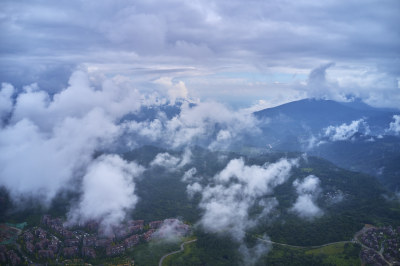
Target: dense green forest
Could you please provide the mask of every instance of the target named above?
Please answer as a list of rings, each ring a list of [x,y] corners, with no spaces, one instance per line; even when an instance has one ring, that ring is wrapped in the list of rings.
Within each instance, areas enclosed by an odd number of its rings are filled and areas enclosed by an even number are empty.
[[[198,208],[200,196],[189,199],[186,192],[186,184],[180,180],[187,169],[195,167],[202,178],[199,182],[212,185],[213,176],[222,170],[231,159],[242,157],[247,165],[262,165],[268,162],[275,162],[281,158],[299,158],[299,165],[292,170],[289,180],[275,188],[273,195],[279,203],[268,219],[260,220],[257,226],[247,232],[249,236],[268,235],[272,241],[300,246],[310,246],[352,239],[355,233],[366,224],[400,226],[400,209],[398,201],[393,199],[393,194],[387,190],[372,176],[342,169],[325,160],[310,156],[306,157],[298,153],[271,153],[248,156],[230,152],[213,152],[197,147],[192,148],[192,160],[184,167],[170,171],[162,167],[150,167],[150,163],[159,152],[167,152],[178,157],[182,155],[184,151],[168,151],[150,146],[146,146],[123,155],[126,160],[134,160],[147,168],[142,177],[136,180],[136,193],[140,199],[135,208],[129,215],[129,219],[142,219],[148,221],[177,217],[194,226],[194,235],[199,241],[187,246],[186,251],[167,259],[165,265],[232,265],[240,263],[242,258],[238,250],[239,244],[223,234],[209,234],[196,224],[203,212]],[[61,192],[47,209],[31,200],[30,208],[15,210],[7,192],[2,188],[0,210],[2,222],[18,222],[27,221],[29,227],[38,223],[42,213],[49,213],[54,216],[65,217],[73,198],[78,198],[79,192]],[[317,204],[323,211],[323,216],[312,219],[302,219],[289,210],[296,199],[296,191],[292,184],[295,179],[301,179],[312,174],[320,179],[321,193],[317,200]],[[333,261],[321,253],[308,253],[304,250],[287,249],[274,245],[268,256],[262,258],[259,263],[271,265],[331,265]],[[153,265],[160,257],[148,255],[152,253],[161,255],[167,251],[176,249],[177,243],[169,246],[147,244],[142,244],[129,254],[136,259],[137,265]],[[360,247],[346,245],[335,257],[344,256],[353,260]],[[339,192],[343,196],[340,202],[332,203],[327,196]],[[261,211],[255,207],[250,214],[255,216]],[[251,246],[252,239],[248,237],[245,241]]]

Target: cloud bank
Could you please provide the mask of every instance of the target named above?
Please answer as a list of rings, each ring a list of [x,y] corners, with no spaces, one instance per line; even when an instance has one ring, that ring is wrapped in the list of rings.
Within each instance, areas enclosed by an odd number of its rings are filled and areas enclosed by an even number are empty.
[[[50,94],[42,89],[36,84],[27,85],[19,93],[11,84],[2,84],[0,95],[0,116],[1,120],[0,135],[0,185],[4,186],[11,192],[11,197],[17,204],[30,197],[37,199],[47,207],[56,195],[63,190],[73,190],[81,193],[78,201],[71,209],[68,216],[70,223],[83,223],[91,219],[100,220],[105,231],[109,229],[112,224],[121,222],[129,210],[134,208],[138,199],[135,193],[135,180],[144,170],[142,166],[126,162],[117,155],[111,155],[123,148],[128,150],[147,144],[157,145],[161,143],[166,147],[183,149],[182,155],[176,156],[166,153],[157,154],[149,167],[162,167],[173,171],[181,168],[191,162],[192,154],[188,146],[199,144],[212,149],[227,148],[233,141],[240,140],[244,134],[257,134],[257,121],[252,115],[233,111],[221,104],[213,102],[199,102],[190,105],[188,101],[170,107],[177,109],[177,113],[171,116],[159,110],[155,117],[142,120],[124,120],[125,117],[136,115],[144,108],[157,110],[161,105],[172,104],[172,99],[166,99],[155,91],[145,94],[132,87],[120,77],[104,78],[99,86],[94,85],[89,74],[82,71],[76,71],[71,75],[67,87],[58,93]],[[107,188],[112,188],[115,198],[111,199],[105,196]],[[102,195],[109,200],[103,204],[95,204],[102,200]],[[199,190],[199,185],[193,184],[193,190]]]
[[[25,87],[23,92],[17,95],[15,102],[2,109],[2,117],[9,115],[9,122],[0,129],[0,173],[3,185],[10,189],[14,199],[22,195],[26,196],[40,194],[42,202],[49,203],[58,191],[65,186],[81,171],[91,162],[93,153],[106,148],[113,143],[121,132],[115,122],[120,116],[127,112],[136,110],[140,104],[135,91],[129,92],[122,91],[107,81],[100,90],[96,90],[90,86],[86,75],[81,72],[76,72],[71,76],[69,87],[52,97],[34,85]],[[10,96],[11,92],[10,86],[3,86],[2,95]]]
[[[70,78],[68,87],[52,96],[34,84],[24,87],[22,92],[15,95],[15,91],[11,85],[3,83],[0,95],[2,125],[0,129],[0,184],[8,189],[14,202],[18,204],[27,198],[33,198],[48,206],[54,197],[62,190],[76,190],[82,193],[78,203],[69,212],[69,223],[81,223],[93,219],[100,220],[105,230],[113,224],[121,222],[128,211],[134,207],[137,201],[134,191],[135,186],[133,178],[141,174],[144,168],[134,163],[127,163],[116,155],[102,155],[94,160],[93,153],[106,151],[112,147],[122,132],[117,122],[124,115],[131,112],[136,112],[141,105],[139,93],[135,89],[127,90],[118,86],[110,80],[105,80],[100,88],[92,87],[86,73],[77,70]]]
[[[246,134],[255,135],[261,132],[257,126],[258,122],[253,115],[231,110],[222,104],[213,102],[200,102],[193,106],[186,102],[184,102],[181,107],[179,114],[171,119],[168,119],[165,114],[161,113],[154,119],[140,122],[136,121],[129,121],[123,124],[124,129],[131,139],[136,139],[143,143],[156,142],[160,145],[175,148],[181,148],[190,145],[198,145],[207,146],[211,149],[225,149],[231,146],[235,141],[239,141]],[[135,142],[130,145],[137,145]]]

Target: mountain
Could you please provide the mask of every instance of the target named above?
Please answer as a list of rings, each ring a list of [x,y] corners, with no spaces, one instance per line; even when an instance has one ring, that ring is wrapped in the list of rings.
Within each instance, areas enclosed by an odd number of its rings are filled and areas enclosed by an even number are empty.
[[[353,171],[360,171],[377,177],[385,186],[394,191],[400,189],[400,137],[392,135],[386,135],[390,124],[393,120],[393,115],[400,114],[400,110],[375,108],[360,101],[342,103],[328,100],[305,99],[298,101],[292,102],[272,108],[265,109],[254,113],[262,122],[262,135],[257,141],[249,142],[249,144],[258,147],[270,147],[274,150],[289,151],[299,151],[324,158],[340,166]],[[330,135],[325,134],[328,127],[337,132],[341,131],[343,135],[335,138]],[[350,130],[350,123],[364,119],[358,125]],[[342,132],[348,130],[346,134]]]
[[[275,107],[262,110],[253,114],[260,119],[268,120],[270,122],[263,127],[284,135],[292,134],[297,135],[303,133],[311,133],[315,134],[319,133],[322,129],[331,125],[337,126],[346,123],[350,123],[355,120],[365,119],[373,133],[381,134],[391,121],[394,114],[400,113],[400,111],[376,108],[370,106],[364,103],[357,101],[355,102],[343,103],[330,100],[305,99],[288,103]]]
[[[328,142],[315,147],[307,152],[310,154],[324,158],[340,166],[353,171],[357,171],[376,176],[380,182],[393,191],[400,191],[400,137],[386,135],[381,137],[359,136],[350,140],[346,140],[333,142]]]

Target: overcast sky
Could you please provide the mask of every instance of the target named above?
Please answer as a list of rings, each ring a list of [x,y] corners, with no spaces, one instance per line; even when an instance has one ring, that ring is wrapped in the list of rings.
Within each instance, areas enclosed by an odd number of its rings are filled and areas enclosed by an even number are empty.
[[[36,83],[43,89],[53,93],[66,87],[71,73],[78,69],[88,72],[94,84],[104,77],[126,78],[137,89],[150,91],[166,81],[186,88],[190,97],[204,99],[212,99],[242,106],[258,103],[267,107],[291,100],[314,96],[340,100],[350,96],[359,97],[376,106],[396,107],[400,101],[400,0],[297,1],[265,0],[194,1],[166,0],[161,1],[121,0],[104,1],[84,0],[33,1],[1,0],[0,5],[0,82],[8,82],[20,89],[24,85]]]

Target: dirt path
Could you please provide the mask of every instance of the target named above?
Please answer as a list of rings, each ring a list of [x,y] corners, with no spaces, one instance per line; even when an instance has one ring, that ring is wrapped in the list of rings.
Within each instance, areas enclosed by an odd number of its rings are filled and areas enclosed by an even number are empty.
[[[167,257],[174,254],[184,251],[184,245],[197,241],[197,239],[192,239],[194,240],[191,240],[184,242],[180,245],[180,250],[174,251],[164,255],[160,260],[159,262],[159,266],[162,266],[163,260]]]
[[[359,240],[359,236],[363,234],[367,231],[376,227],[370,226],[365,226],[359,231],[355,234],[353,240],[349,241],[341,241],[328,243],[316,246],[298,246],[281,243],[276,242],[269,240],[264,239],[256,236],[255,238],[256,238],[262,241],[273,244],[283,246],[297,248],[319,248],[335,244],[344,243],[353,243],[355,242],[359,244],[365,249],[372,250],[376,252],[375,250],[371,248],[366,246]],[[393,264],[391,263],[385,259],[382,253],[383,252],[377,252],[386,263],[390,266]]]
[[[328,243],[316,246],[297,246],[288,244],[280,243],[269,240],[264,239],[259,237],[255,237],[258,239],[265,242],[277,245],[289,247],[298,248],[311,248],[311,249],[315,248],[319,248],[335,244],[344,243],[350,243],[353,241],[340,241]]]

